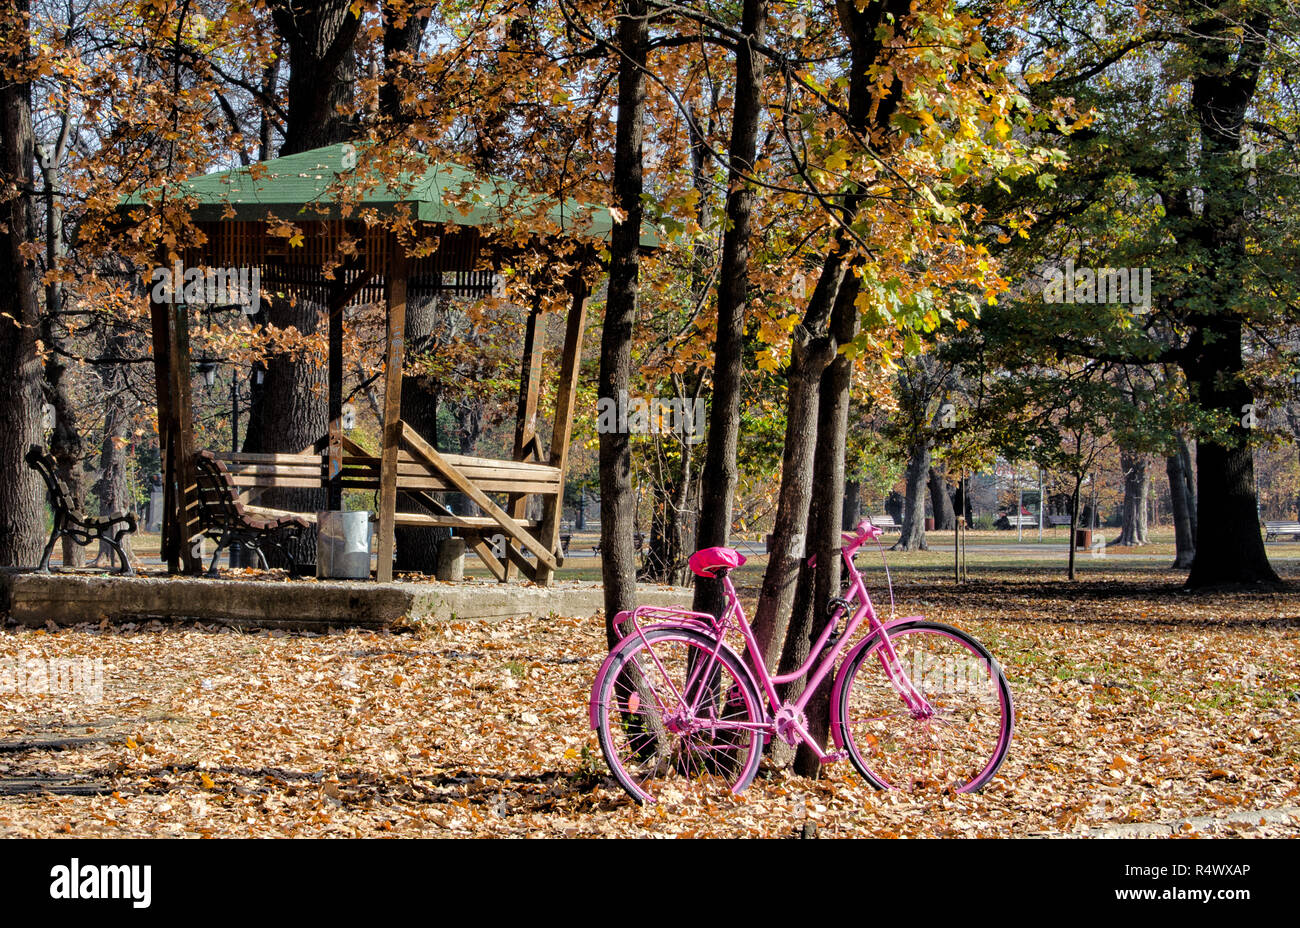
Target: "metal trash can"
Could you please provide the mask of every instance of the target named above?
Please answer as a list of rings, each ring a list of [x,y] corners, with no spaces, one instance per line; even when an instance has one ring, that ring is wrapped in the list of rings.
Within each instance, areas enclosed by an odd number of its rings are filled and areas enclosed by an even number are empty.
[[[371,525],[369,510],[354,511],[321,511],[317,512],[318,524],[316,574],[318,578],[349,579],[368,579],[370,575],[370,547]]]

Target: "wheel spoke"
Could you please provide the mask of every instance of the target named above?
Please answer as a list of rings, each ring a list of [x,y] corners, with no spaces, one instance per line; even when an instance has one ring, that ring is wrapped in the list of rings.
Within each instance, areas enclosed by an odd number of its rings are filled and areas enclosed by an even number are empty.
[[[889,630],[898,661],[897,667],[934,712],[927,716],[900,709],[900,690],[908,683],[890,681],[879,640],[846,668],[839,710],[845,742],[855,765],[874,785],[906,789],[938,786],[961,790],[976,788],[993,775],[1005,754],[1012,723],[1010,694],[1003,677],[981,646],[959,631],[925,622]]]
[[[666,792],[676,795],[698,789],[743,788],[754,775],[761,755],[763,719],[757,696],[731,652],[713,653],[715,645],[699,632],[663,629],[646,633],[649,643],[637,642],[607,674],[598,697],[602,708],[598,725],[602,750],[615,776],[628,792],[640,801],[654,801]]]

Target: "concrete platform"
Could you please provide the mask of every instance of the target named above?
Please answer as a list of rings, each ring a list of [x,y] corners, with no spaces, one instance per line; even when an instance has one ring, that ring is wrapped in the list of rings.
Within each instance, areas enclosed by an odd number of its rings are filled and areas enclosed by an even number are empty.
[[[546,588],[471,579],[455,583],[288,580],[220,579],[155,576],[119,577],[95,573],[56,573],[47,575],[0,569],[0,616],[28,626],[122,623],[151,619],[204,621],[247,627],[321,631],[330,628],[380,628],[452,620],[490,620],[519,616],[588,616],[603,609],[603,591],[599,584],[567,581]],[[640,604],[690,606],[691,590],[643,584],[638,592]]]

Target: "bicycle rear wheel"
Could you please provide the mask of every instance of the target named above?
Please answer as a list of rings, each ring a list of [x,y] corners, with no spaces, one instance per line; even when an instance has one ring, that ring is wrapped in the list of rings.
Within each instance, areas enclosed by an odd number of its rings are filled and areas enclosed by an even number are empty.
[[[891,677],[879,634],[843,668],[836,722],[855,768],[876,787],[898,789],[945,788],[965,792],[980,788],[995,774],[1006,755],[1012,735],[1014,710],[1009,687],[998,663],[977,640],[956,628],[919,620],[889,628],[889,638],[899,658],[899,667],[932,710],[930,715],[910,709]]]
[[[716,792],[726,787],[737,794],[751,783],[761,760],[764,716],[759,698],[738,658],[728,649],[713,656],[715,641],[700,632],[679,628],[647,629],[645,641],[631,640],[601,682],[597,702],[599,743],[608,765],[624,789],[640,803],[683,798],[699,792]]]

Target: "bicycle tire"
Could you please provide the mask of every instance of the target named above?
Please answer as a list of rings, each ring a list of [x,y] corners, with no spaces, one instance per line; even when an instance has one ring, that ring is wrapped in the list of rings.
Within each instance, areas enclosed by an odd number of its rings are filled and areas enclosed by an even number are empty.
[[[933,718],[920,718],[907,707],[879,655],[882,640],[878,631],[856,650],[841,670],[834,723],[855,768],[878,789],[950,788],[962,793],[979,789],[995,775],[1007,755],[1014,729],[1014,704],[1004,672],[988,650],[972,636],[948,625],[921,620],[897,624],[887,630],[905,672],[936,712]],[[933,662],[931,647],[942,657]]]
[[[762,756],[765,717],[760,698],[739,658],[728,647],[718,652],[715,665],[701,664],[710,658],[717,643],[704,633],[684,628],[647,629],[646,640],[630,640],[600,682],[597,698],[597,729],[601,750],[610,769],[622,787],[640,804],[712,791],[725,786],[735,793],[743,791],[755,777]]]

